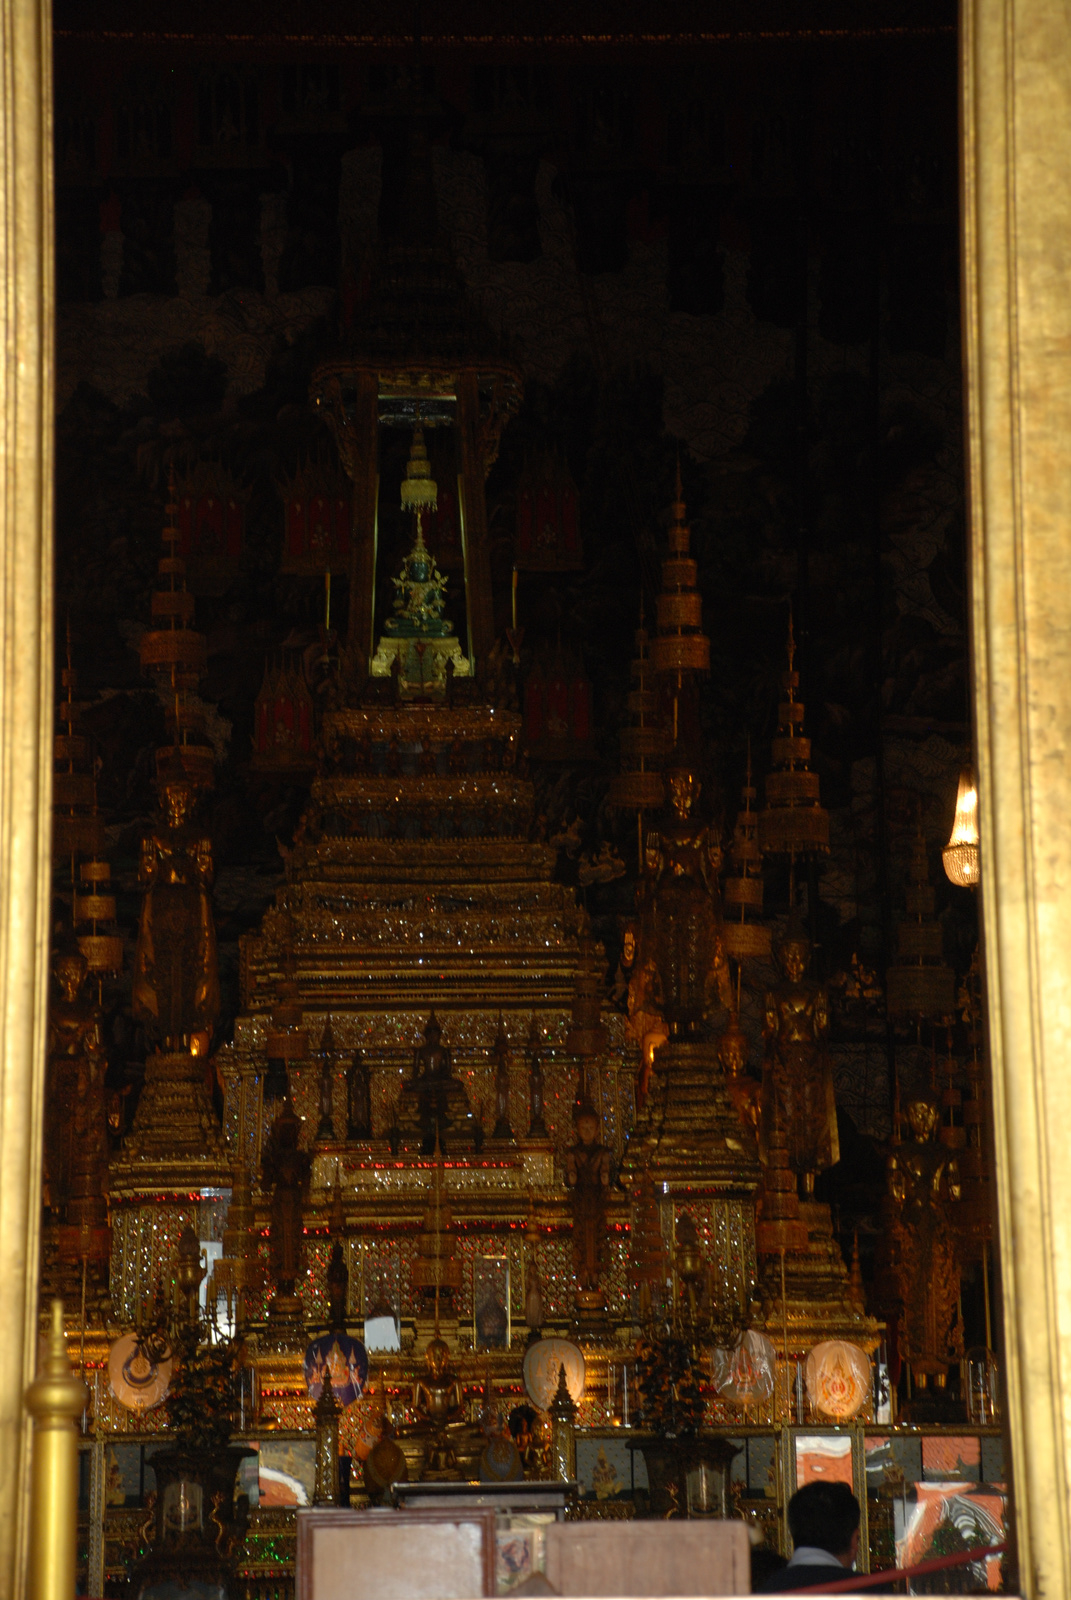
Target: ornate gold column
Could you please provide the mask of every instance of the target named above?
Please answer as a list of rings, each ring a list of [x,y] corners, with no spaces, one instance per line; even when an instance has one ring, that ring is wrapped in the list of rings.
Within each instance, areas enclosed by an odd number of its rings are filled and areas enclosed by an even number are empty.
[[[29,1477],[29,1430],[22,1400],[35,1360],[50,881],[53,591],[52,587],[52,319],[53,309],[51,11],[49,0],[0,0],[3,81],[0,85],[0,276],[4,341],[0,383],[0,826],[0,1299],[8,1332],[0,1348],[0,1594],[23,1593]]]
[[[1022,1592],[1032,1597],[1071,1595],[1071,1165],[1066,1156],[1071,1116],[1071,183],[1071,52],[1067,8],[1057,0],[964,0],[961,10],[964,335],[967,374],[974,695],[980,786],[982,884],[1005,1330],[1008,1413]]]

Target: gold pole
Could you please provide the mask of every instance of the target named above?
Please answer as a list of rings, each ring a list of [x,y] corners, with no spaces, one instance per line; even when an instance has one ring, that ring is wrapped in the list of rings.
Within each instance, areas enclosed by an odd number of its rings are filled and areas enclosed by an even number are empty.
[[[75,1590],[77,1519],[77,1466],[78,1438],[74,1424],[87,1404],[87,1386],[73,1374],[68,1358],[61,1300],[51,1302],[51,1324],[44,1358],[37,1377],[26,1391],[26,1406],[34,1420],[31,1478],[30,1600],[69,1600]]]

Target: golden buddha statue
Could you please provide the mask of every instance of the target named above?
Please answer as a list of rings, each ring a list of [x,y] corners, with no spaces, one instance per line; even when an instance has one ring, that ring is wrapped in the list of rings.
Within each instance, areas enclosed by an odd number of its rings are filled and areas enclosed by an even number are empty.
[[[82,952],[75,947],[58,951],[53,962],[53,973],[60,992],[59,998],[53,1000],[49,1013],[49,1058],[80,1058],[86,1056],[99,1056],[103,1051],[100,1008],[87,996],[83,997],[81,992],[88,973],[88,965]]]
[[[899,1309],[900,1349],[919,1387],[925,1387],[930,1376],[943,1385],[948,1365],[962,1356],[962,1329],[959,1322],[960,1266],[957,1257],[950,1208],[962,1197],[957,1159],[936,1137],[940,1115],[935,1097],[917,1094],[907,1105],[907,1119],[913,1139],[894,1144],[886,1168],[891,1203],[888,1233],[890,1279]]]
[[[132,997],[133,1016],[153,1029],[167,1051],[183,1051],[192,1036],[211,1032],[219,1013],[220,999],[215,931],[210,896],[213,869],[210,839],[190,822],[194,790],[182,775],[165,775],[161,784],[164,819],[142,841],[138,879],[145,887],[135,957]]]
[[[578,1304],[582,1309],[593,1309],[600,1304],[599,1278],[602,1261],[607,1193],[610,1182],[612,1153],[598,1138],[601,1126],[598,1114],[590,1103],[583,1100],[573,1115],[577,1141],[566,1151],[564,1162],[566,1183],[572,1193],[573,1242]]]
[[[413,1383],[412,1404],[421,1416],[419,1428],[429,1436],[424,1472],[446,1475],[456,1469],[456,1452],[450,1436],[464,1421],[464,1394],[459,1376],[452,1368],[449,1348],[443,1339],[437,1336],[429,1341],[425,1351],[425,1372]]]
[[[804,978],[810,959],[810,942],[800,927],[790,925],[776,952],[785,980],[765,997],[765,1027],[766,1053],[763,1078],[763,1147],[769,1144],[773,1102],[775,1096],[788,1143],[789,1165],[802,1182],[804,1195],[812,1195],[817,1173],[840,1160],[832,1077],[826,1043],[829,1026],[828,990]]]
[[[665,774],[674,818],[661,835],[656,877],[646,908],[645,925],[638,958],[641,971],[652,962],[657,978],[656,993],[645,992],[643,1009],[660,1009],[671,1039],[700,1037],[714,1010],[730,1001],[729,975],[721,940],[721,913],[716,881],[721,862],[721,849],[708,827],[693,814],[700,792],[700,783],[691,768],[681,765]]]
[[[45,1184],[47,1201],[54,1213],[64,1209],[69,1193],[77,1114],[88,1115],[88,1097],[103,1095],[104,1063],[100,1008],[82,992],[88,972],[86,958],[76,946],[60,949],[53,960],[53,972],[59,992],[50,1005],[48,1046],[49,1080],[45,1146]]]
[[[759,1138],[761,1122],[761,1085],[747,1070],[749,1042],[735,1015],[718,1042],[718,1055],[725,1072],[726,1088],[731,1102],[742,1125],[757,1142]]]
[[[425,1026],[423,1043],[415,1048],[412,1078],[403,1085],[398,1108],[398,1121],[403,1134],[420,1140],[420,1154],[431,1155],[438,1149],[444,1153],[457,1151],[459,1141],[478,1153],[483,1143],[482,1129],[472,1114],[465,1088],[453,1073],[451,1050],[442,1043],[442,1030],[433,1009]]]

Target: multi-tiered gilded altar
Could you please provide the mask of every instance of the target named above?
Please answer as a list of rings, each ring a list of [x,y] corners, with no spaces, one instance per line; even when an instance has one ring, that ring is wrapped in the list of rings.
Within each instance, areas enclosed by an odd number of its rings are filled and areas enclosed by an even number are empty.
[[[186,1348],[199,1290],[208,1320],[238,1334],[238,1431],[286,1450],[316,1440],[318,1496],[332,1498],[336,1457],[353,1460],[352,1495],[382,1496],[392,1479],[567,1474],[576,1469],[576,1436],[597,1445],[586,1510],[632,1514],[609,1440],[628,1438],[648,1450],[649,1508],[686,1513],[686,1473],[743,1453],[738,1505],[774,1529],[797,1467],[790,1424],[880,1421],[869,1366],[882,1326],[866,1312],[858,1256],[847,1265],[814,1180],[838,1158],[826,991],[809,976],[809,940],[792,920],[777,943],[778,972],[765,998],[761,1083],[738,1015],[745,968],[771,953],[762,911],[764,853],[795,865],[829,846],[791,650],[763,812],[749,778],[728,867],[702,807],[695,681],[710,661],[679,479],[653,637],[642,630],[613,805],[636,814],[640,884],[625,941],[628,1005],[610,999],[606,954],[540,830],[518,704],[519,633],[496,631],[484,481],[521,388],[518,374],[468,314],[423,192],[413,195],[410,234],[383,247],[363,320],[313,378],[312,401],[330,425],[353,490],[348,634],[341,645],[325,621],[315,678],[300,691],[304,734],[271,754],[315,773],[272,908],[241,944],[241,1010],[230,1042],[212,1048],[219,1002],[211,903],[212,844],[195,819],[214,761],[196,694],[205,653],[185,584],[173,484],[144,666],[159,688],[170,736],[157,761],[160,813],[140,852],[143,893],[132,1003],[152,1042],[137,1110],[107,1169],[105,1125],[123,1122],[105,1096],[98,1012],[80,986],[116,966],[115,905],[69,668],[57,748],[57,837],[71,865],[72,938],[60,953],[53,1023],[46,1289],[62,1288],[93,1388],[95,1566],[104,1571],[106,1451],[160,1430],[162,1412],[129,1400],[137,1366]],[[888,1304],[911,1298],[910,1262],[953,1259],[945,1200],[959,1179],[921,1136],[890,1159]],[[951,1277],[908,1326],[918,1382],[957,1359]],[[337,1389],[353,1377],[331,1342],[364,1338],[371,1369],[339,1416],[329,1389],[310,1391],[306,1349],[320,1335]],[[293,1543],[288,1514],[260,1507],[244,1545],[244,1570],[285,1573]],[[440,493],[456,509],[459,557],[445,577],[431,536]],[[115,1512],[114,1549],[131,1556],[150,1535]],[[282,688],[269,683],[275,729],[299,726]],[[539,1348],[562,1356],[539,1380],[523,1364]],[[107,1352],[135,1332],[125,1367],[108,1377]],[[915,1178],[938,1169],[943,1189],[919,1200]]]

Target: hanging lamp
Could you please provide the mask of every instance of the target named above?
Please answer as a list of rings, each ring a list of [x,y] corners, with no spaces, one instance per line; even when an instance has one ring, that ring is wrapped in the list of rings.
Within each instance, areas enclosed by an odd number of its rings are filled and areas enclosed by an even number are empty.
[[[977,786],[972,767],[964,766],[960,773],[954,822],[948,843],[941,852],[946,877],[956,886],[975,889],[980,881],[980,845],[978,823],[978,801]]]

